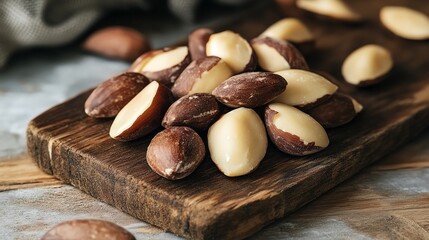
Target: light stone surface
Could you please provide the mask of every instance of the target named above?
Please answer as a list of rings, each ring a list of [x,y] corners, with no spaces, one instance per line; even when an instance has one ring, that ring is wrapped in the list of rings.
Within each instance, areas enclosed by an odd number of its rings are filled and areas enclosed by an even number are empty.
[[[27,125],[30,120],[51,107],[64,101],[69,98],[78,94],[83,91],[93,87],[104,80],[127,69],[128,64],[124,62],[109,60],[78,52],[74,52],[68,51],[55,53],[50,51],[47,53],[35,52],[35,54],[15,62],[1,72],[0,73],[0,159],[14,156],[25,153],[26,149],[26,141],[25,134]]]
[[[110,221],[124,227],[135,235],[139,239],[181,239],[170,233],[165,232],[125,214],[119,210],[97,200],[73,187],[66,185],[56,187],[49,187],[22,189],[3,192],[0,196],[0,202],[9,207],[0,209],[0,218],[1,224],[0,239],[40,239],[44,233],[54,226],[62,222],[77,219],[85,219],[92,218]]]

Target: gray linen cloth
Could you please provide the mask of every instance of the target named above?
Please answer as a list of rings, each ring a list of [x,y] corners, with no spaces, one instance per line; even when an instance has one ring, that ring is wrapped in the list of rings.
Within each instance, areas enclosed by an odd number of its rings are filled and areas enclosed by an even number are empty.
[[[13,52],[17,50],[35,46],[56,46],[67,43],[71,41],[85,31],[90,26],[105,12],[114,8],[122,8],[137,7],[150,10],[151,4],[158,0],[0,0],[0,68],[5,65],[6,61]],[[195,10],[199,4],[207,0],[168,0],[167,5],[173,13],[185,21],[193,21]],[[215,0],[215,2],[226,4],[239,4],[247,0]]]

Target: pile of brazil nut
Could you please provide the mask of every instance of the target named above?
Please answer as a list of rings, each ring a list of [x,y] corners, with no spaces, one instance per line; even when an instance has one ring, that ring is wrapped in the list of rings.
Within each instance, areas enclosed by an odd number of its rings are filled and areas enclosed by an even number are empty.
[[[363,109],[362,105],[352,97],[339,91],[337,86],[325,77],[311,71],[300,51],[309,51],[314,45],[315,39],[311,31],[299,19],[287,18],[274,23],[257,37],[249,41],[232,31],[215,32],[206,28],[197,29],[188,36],[188,46],[170,47],[148,51],[136,59],[128,71],[103,82],[94,90],[85,103],[85,114],[95,118],[114,118],[109,134],[114,139],[121,141],[132,141],[157,131],[147,149],[146,160],[151,169],[162,177],[172,180],[184,178],[193,172],[208,154],[220,171],[228,177],[242,176],[255,170],[266,154],[269,141],[285,154],[300,156],[316,153],[328,147],[330,141],[324,128],[334,128],[348,123]],[[391,55],[387,49],[379,45],[369,44],[353,51],[343,62],[342,73],[345,81],[356,86],[367,86],[382,80],[391,70],[394,64]],[[297,6],[307,11],[344,21],[358,21],[362,18],[341,1],[313,0],[297,0]],[[390,14],[413,14],[408,12],[403,13],[397,8],[389,8],[381,10],[381,21],[392,28],[391,32],[398,32]],[[414,36],[422,32],[402,29],[402,36]],[[320,8],[325,2],[332,4],[330,8]]]

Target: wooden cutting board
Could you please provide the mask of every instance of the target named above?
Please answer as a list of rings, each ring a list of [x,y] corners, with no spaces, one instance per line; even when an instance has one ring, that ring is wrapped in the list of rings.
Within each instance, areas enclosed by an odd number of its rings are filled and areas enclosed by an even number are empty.
[[[239,239],[251,235],[266,225],[292,212],[348,178],[363,168],[416,136],[429,125],[429,41],[418,42],[401,39],[380,27],[377,16],[380,5],[390,1],[357,1],[350,2],[367,19],[365,23],[353,26],[320,20],[304,15],[303,21],[315,32],[318,48],[306,57],[312,69],[323,70],[341,79],[340,69],[343,59],[354,49],[368,43],[376,43],[390,49],[395,60],[394,70],[385,82],[373,87],[358,89],[338,81],[342,90],[351,94],[365,106],[364,111],[348,125],[328,131],[331,143],[327,149],[317,154],[305,157],[294,157],[281,153],[270,145],[266,156],[256,171],[244,177],[229,178],[220,173],[208,157],[190,177],[177,181],[168,181],[152,172],[145,161],[146,148],[153,135],[137,141],[124,143],[113,140],[107,135],[112,120],[98,120],[87,117],[82,109],[89,92],[84,93],[43,113],[30,122],[28,128],[28,151],[41,169],[95,197],[116,207],[131,215],[184,237],[199,239]],[[274,5],[256,12],[229,27],[249,38],[256,36],[266,27],[282,16]],[[398,0],[392,4],[406,4],[417,9],[429,11],[429,2]]]

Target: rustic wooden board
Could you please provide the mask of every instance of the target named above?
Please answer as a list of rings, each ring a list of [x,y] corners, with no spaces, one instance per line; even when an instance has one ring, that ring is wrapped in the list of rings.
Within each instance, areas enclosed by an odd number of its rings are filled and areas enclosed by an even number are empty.
[[[312,68],[329,72],[339,78],[341,62],[350,51],[366,43],[378,43],[390,49],[395,59],[395,67],[389,78],[382,84],[362,90],[339,83],[343,90],[350,93],[363,103],[365,109],[351,124],[329,131],[331,146],[323,152],[307,157],[293,157],[285,155],[270,146],[268,153],[258,169],[249,175],[237,178],[227,178],[219,172],[209,158],[188,178],[174,182],[163,179],[151,171],[145,161],[145,152],[151,136],[131,143],[123,143],[112,140],[108,135],[111,120],[97,120],[86,117],[83,111],[83,104],[89,93],[84,93],[47,111],[30,122],[28,129],[28,149],[30,154],[44,171],[136,217],[182,236],[200,239],[229,239],[242,238],[250,235],[276,219],[281,218],[305,204],[351,176],[363,168],[414,137],[427,127],[429,122],[429,75],[428,62],[429,42],[414,42],[401,39],[382,29],[378,23],[377,13],[382,1],[352,1],[353,5],[369,20],[364,24],[352,26],[317,20],[313,18],[305,18],[305,22],[314,30],[317,38],[317,50],[307,57]],[[247,37],[253,37],[280,16],[272,7],[229,27]],[[415,1],[407,4],[420,10],[428,9],[429,3]],[[406,0],[391,1],[396,4],[406,4]]]

